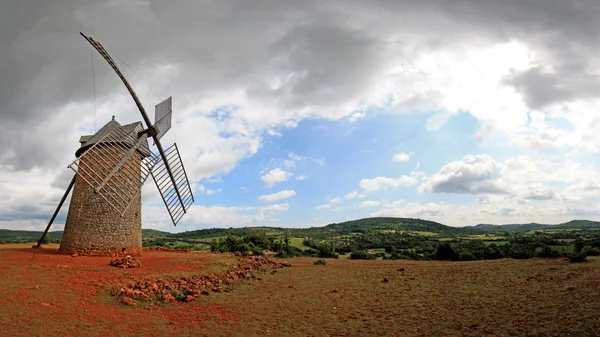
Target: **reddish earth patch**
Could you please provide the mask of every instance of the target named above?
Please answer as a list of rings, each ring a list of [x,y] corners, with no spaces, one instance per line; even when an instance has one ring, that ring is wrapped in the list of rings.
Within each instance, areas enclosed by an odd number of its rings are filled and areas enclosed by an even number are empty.
[[[231,256],[214,257],[203,252],[193,253],[167,252],[146,250],[137,258],[144,266],[140,268],[124,269],[109,266],[110,257],[75,257],[56,253],[59,246],[33,249],[26,245],[0,245],[0,290],[0,335],[35,335],[58,332],[64,335],[110,335],[122,329],[124,334],[167,335],[180,330],[187,331],[208,321],[228,319],[235,319],[236,313],[225,305],[214,305],[172,304],[173,309],[162,306],[149,307],[145,310],[131,310],[119,304],[117,300],[109,294],[114,287],[134,280],[158,278],[168,275],[198,274],[207,269],[206,263],[215,264],[215,260],[221,259],[223,266],[236,260]],[[176,317],[187,317],[183,321]]]

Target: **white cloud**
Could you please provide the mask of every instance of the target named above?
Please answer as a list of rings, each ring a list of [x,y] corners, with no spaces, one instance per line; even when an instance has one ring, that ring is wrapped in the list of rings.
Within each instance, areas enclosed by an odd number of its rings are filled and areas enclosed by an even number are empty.
[[[468,193],[472,194],[489,193],[504,193],[506,189],[499,180],[503,168],[503,164],[495,162],[489,155],[466,155],[462,160],[449,163],[443,166],[439,172],[420,185],[419,192],[436,193]]]
[[[259,198],[260,202],[261,201],[271,202],[289,198],[296,195],[296,192],[293,190],[282,190],[282,191],[266,195],[261,195]]]
[[[297,162],[298,162],[305,159],[305,157],[300,156],[293,153],[291,153],[288,155],[289,159],[284,160],[284,164],[286,167],[291,168],[295,167]]]
[[[279,168],[278,168],[271,170],[267,173],[261,177],[261,179],[267,186],[271,187],[275,185],[277,183],[283,182],[287,180],[292,177],[292,174],[283,170]]]
[[[358,196],[358,192],[354,191],[345,195],[345,199],[348,199],[349,200],[357,197]]]
[[[206,190],[206,194],[209,195],[217,194],[218,193],[222,193],[222,189],[220,188],[216,190],[210,189]]]
[[[397,217],[436,218],[444,215],[448,207],[446,205],[434,203],[429,203],[424,205],[419,203],[413,202],[406,203],[404,200],[400,200],[386,204],[378,211],[371,213],[371,216],[378,217]]]
[[[359,184],[366,192],[372,192],[388,188],[397,189],[400,187],[409,187],[413,186],[418,183],[418,176],[415,172],[409,176],[403,175],[397,178],[381,177],[381,176],[370,179],[362,179]]]
[[[317,164],[320,166],[323,166],[325,163],[325,159],[323,158],[313,158],[312,160]]]
[[[392,158],[393,161],[398,162],[408,162],[410,159],[410,154],[404,153],[397,153],[399,154],[395,154]]]
[[[331,204],[321,204],[323,205],[319,205],[314,208],[317,210],[329,209],[331,208]]]
[[[301,180],[299,181],[304,180],[308,179],[305,177],[307,176],[302,175],[299,175],[298,177],[297,175],[295,179],[297,180]]]
[[[326,204],[319,205],[314,208],[317,210],[330,209],[333,211],[338,211],[342,209],[339,207],[333,208],[333,206],[340,203],[341,199],[340,197],[333,197],[335,198],[330,198],[328,199],[328,203]]]
[[[372,200],[368,200],[363,202],[362,202],[359,207],[362,208],[369,207],[373,207],[377,206],[382,202]]]
[[[267,130],[267,134],[271,136],[281,137],[282,135],[281,133],[272,129],[268,129],[270,130]]]

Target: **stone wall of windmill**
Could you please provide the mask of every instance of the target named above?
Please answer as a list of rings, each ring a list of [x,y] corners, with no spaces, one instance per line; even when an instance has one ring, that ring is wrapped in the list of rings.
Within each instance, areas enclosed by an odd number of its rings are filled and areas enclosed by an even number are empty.
[[[92,170],[102,171],[104,167],[112,167],[118,164],[118,158],[114,155],[114,151],[124,154],[127,150],[114,145],[109,145],[112,149],[99,149],[99,155],[90,157],[82,156],[71,199],[59,253],[66,254],[113,256],[120,255],[124,253],[134,255],[141,253],[142,243],[141,218],[141,192],[134,197],[130,205],[122,216],[109,202],[99,194],[94,192],[94,188],[88,183]],[[123,168],[135,173],[139,178],[140,170],[145,155],[137,151],[128,159]],[[128,181],[120,178],[119,174],[115,176],[104,189],[103,193],[123,190]],[[100,172],[101,176],[109,173],[105,168],[105,172]],[[122,127],[112,120],[107,126],[112,122],[117,124],[112,127]]]

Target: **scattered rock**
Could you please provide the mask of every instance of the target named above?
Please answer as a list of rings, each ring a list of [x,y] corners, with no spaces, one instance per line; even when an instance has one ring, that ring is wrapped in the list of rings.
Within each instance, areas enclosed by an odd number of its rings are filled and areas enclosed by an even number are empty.
[[[331,293],[335,293],[339,292],[339,289],[337,288],[333,288],[335,289],[331,290]]]
[[[291,267],[291,263],[287,262],[289,261],[285,261],[281,263],[282,266],[287,267]]]
[[[289,285],[288,288],[294,288],[294,285]]]
[[[137,260],[133,257],[129,255],[126,256],[122,258],[115,258],[110,261],[109,265],[116,267],[123,268],[134,268],[141,267],[141,262]]]
[[[383,282],[389,282],[389,279],[385,277],[383,278]]]
[[[138,300],[146,300],[150,298],[157,298],[165,302],[182,301],[189,302],[201,295],[208,295],[212,292],[227,292],[231,290],[233,284],[236,280],[247,279],[253,279],[260,280],[259,273],[265,273],[272,269],[276,269],[281,268],[285,265],[260,256],[242,257],[241,254],[236,254],[240,263],[236,266],[225,271],[204,275],[185,276],[172,279],[168,279],[148,280],[135,282],[131,282],[120,289],[117,296],[123,301],[132,302],[128,300],[123,299],[128,298],[135,302]]]
[[[135,300],[131,299],[133,298],[127,297],[125,297],[121,299],[121,303],[128,305],[134,305],[136,304]]]
[[[405,268],[403,267],[401,267],[396,269],[398,270],[396,271],[403,272],[405,271]]]

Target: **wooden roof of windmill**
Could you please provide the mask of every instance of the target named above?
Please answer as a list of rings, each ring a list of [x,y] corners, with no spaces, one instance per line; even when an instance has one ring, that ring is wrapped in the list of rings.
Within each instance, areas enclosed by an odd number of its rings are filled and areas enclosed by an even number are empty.
[[[76,156],[78,157],[89,148],[100,141],[108,134],[116,129],[120,129],[121,133],[128,135],[135,131],[140,131],[144,128],[140,121],[125,125],[120,125],[113,116],[111,121],[110,121],[101,128],[93,135],[85,135],[81,136],[79,142],[81,143],[81,147],[76,152]],[[143,142],[138,151],[146,157],[150,155],[150,151],[147,143]],[[133,147],[134,143],[131,137],[121,137],[119,141]]]

